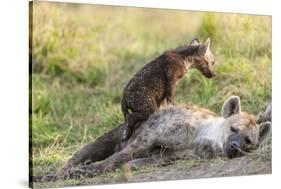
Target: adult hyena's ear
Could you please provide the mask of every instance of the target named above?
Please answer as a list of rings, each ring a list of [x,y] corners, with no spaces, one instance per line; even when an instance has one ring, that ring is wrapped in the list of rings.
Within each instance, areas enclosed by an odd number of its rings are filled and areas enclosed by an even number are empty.
[[[232,96],[228,98],[224,103],[222,107],[222,116],[225,118],[227,118],[235,114],[237,114],[241,112],[240,98],[237,96]]]
[[[270,132],[271,130],[271,122],[269,121],[268,121],[261,123],[259,126],[259,143],[261,143]]]
[[[200,45],[199,41],[196,37],[195,39],[193,39],[190,43],[191,46],[196,46]]]

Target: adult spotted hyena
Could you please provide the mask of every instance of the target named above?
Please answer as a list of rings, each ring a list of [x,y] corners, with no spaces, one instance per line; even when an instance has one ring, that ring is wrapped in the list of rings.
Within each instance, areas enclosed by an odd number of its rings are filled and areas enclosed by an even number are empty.
[[[217,116],[212,112],[206,109],[188,105],[170,106],[159,110],[152,114],[136,131],[128,141],[126,146],[120,151],[115,153],[102,161],[95,163],[70,168],[57,175],[57,178],[61,178],[92,177],[99,173],[112,170],[127,162],[132,165],[156,161],[168,161],[187,158],[191,155],[203,158],[209,158],[219,154],[232,158],[240,156],[247,152],[257,148],[260,143],[270,130],[271,126],[271,122],[265,122],[257,124],[254,116],[248,113],[241,111],[240,100],[238,96],[232,96],[225,101],[222,107],[222,111],[221,116]],[[145,158],[137,159],[145,156]],[[161,149],[159,153],[158,149]]]
[[[208,78],[211,78],[215,76],[212,69],[215,61],[210,48],[211,39],[207,38],[204,43],[200,43],[197,39],[192,40],[190,44],[168,51],[156,58],[146,65],[139,71],[138,71],[128,83],[124,89],[122,101],[122,111],[127,122],[127,128],[124,134],[124,140],[126,141],[137,127],[151,115],[165,100],[169,104],[173,104],[175,95],[176,84],[178,80],[182,78],[189,69],[198,69],[202,74]]]

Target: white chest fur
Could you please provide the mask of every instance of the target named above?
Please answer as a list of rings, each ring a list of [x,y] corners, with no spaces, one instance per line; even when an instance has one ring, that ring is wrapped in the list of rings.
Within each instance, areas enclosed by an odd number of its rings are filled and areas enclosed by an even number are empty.
[[[225,120],[224,118],[216,118],[212,117],[212,118],[205,120],[201,123],[199,127],[196,128],[195,137],[195,141],[210,140],[217,144],[220,148],[223,148],[223,142],[224,144],[223,135],[224,131],[223,124]]]

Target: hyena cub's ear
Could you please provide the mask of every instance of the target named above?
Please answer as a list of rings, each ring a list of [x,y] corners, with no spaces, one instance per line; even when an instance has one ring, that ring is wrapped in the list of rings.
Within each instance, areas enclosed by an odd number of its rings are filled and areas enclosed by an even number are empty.
[[[210,48],[211,43],[211,39],[209,38],[208,37],[200,47],[200,54],[205,56],[206,57],[208,61],[212,62],[214,58],[213,59],[213,55]]]
[[[271,122],[269,121],[268,121],[261,123],[259,126],[259,143],[261,143],[270,132],[271,130]]]
[[[207,48],[208,50],[210,48],[211,40],[212,39],[208,38],[204,41],[204,44]]]
[[[224,103],[222,107],[222,116],[225,118],[227,118],[235,114],[237,114],[241,112],[240,98],[237,96],[232,96],[228,98]]]
[[[196,46],[200,45],[199,41],[196,37],[195,39],[193,39],[190,43],[191,46]]]

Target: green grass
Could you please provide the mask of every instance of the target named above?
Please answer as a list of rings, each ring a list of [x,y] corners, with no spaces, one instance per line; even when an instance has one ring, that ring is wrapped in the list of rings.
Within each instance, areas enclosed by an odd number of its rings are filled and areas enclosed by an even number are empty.
[[[224,100],[231,95],[237,95],[241,97],[243,110],[251,112],[255,114],[261,110],[265,103],[271,100],[271,17],[210,13],[167,10],[81,5],[71,5],[51,3],[34,2],[33,19],[33,38],[32,56],[34,61],[32,79],[32,135],[31,139],[33,147],[32,157],[34,165],[33,170],[35,175],[53,172],[67,160],[71,154],[83,145],[94,140],[123,121],[123,117],[120,108],[120,102],[124,86],[137,71],[152,59],[159,55],[164,51],[189,42],[193,38],[197,37],[202,40],[210,36],[212,37],[212,47],[216,60],[215,69],[217,76],[214,80],[208,80],[197,71],[192,70],[178,83],[176,97],[177,103],[193,103],[210,109],[219,113]]]

